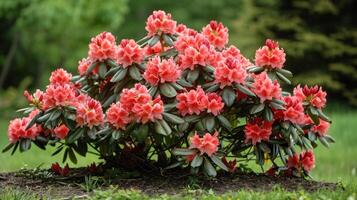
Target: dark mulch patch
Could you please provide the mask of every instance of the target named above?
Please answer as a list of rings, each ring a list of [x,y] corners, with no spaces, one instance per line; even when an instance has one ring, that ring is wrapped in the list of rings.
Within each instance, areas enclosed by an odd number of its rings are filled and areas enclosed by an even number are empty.
[[[177,194],[183,189],[189,186],[204,189],[212,189],[217,193],[222,193],[230,191],[235,191],[243,189],[258,191],[270,191],[277,185],[289,191],[299,190],[302,189],[309,192],[315,191],[321,189],[335,190],[338,186],[334,183],[319,182],[297,178],[281,176],[269,176],[262,174],[245,173],[221,174],[216,177],[211,179],[201,176],[196,178],[192,178],[187,171],[180,170],[160,175],[147,173],[131,178],[111,178],[110,182],[104,183],[103,188],[109,183],[123,189],[137,189],[149,195],[154,195],[166,193],[169,194]],[[37,194],[55,197],[69,197],[86,195],[86,192],[78,185],[84,182],[85,170],[81,169],[72,170],[72,175],[69,177],[62,177],[58,176],[44,177],[43,173],[50,172],[45,170],[35,173],[27,171],[8,173],[0,173],[0,188],[11,187],[30,190]],[[108,180],[109,178],[102,177],[102,180]]]

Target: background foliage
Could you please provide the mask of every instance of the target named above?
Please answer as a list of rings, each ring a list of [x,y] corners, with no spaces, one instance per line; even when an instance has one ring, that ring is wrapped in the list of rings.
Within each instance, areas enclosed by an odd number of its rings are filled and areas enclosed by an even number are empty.
[[[287,52],[287,67],[296,74],[295,81],[310,84],[320,84],[326,87],[329,93],[330,99],[346,100],[353,105],[357,105],[357,38],[357,29],[355,25],[356,13],[352,11],[356,6],[356,1],[350,0],[335,1],[331,0],[303,0],[299,1],[289,0],[229,0],[219,1],[211,0],[203,1],[197,0],[167,1],[151,0],[153,1],[137,0],[133,1],[123,0],[108,1],[92,0],[87,1],[83,0],[54,1],[46,0],[5,0],[0,2],[0,90],[21,86],[40,87],[48,81],[42,75],[57,67],[64,67],[72,72],[76,71],[77,63],[85,53],[90,38],[100,32],[106,30],[118,35],[118,39],[127,38],[140,38],[146,33],[143,29],[146,17],[154,10],[162,9],[173,14],[175,19],[179,22],[185,21],[191,27],[199,29],[214,19],[221,21],[230,29],[231,43],[237,45],[249,58],[253,57],[252,52],[263,44],[264,39],[268,37],[278,40]],[[21,82],[25,77],[29,77],[28,83]],[[9,107],[7,103],[0,103],[1,107]],[[2,98],[13,98],[3,93]]]

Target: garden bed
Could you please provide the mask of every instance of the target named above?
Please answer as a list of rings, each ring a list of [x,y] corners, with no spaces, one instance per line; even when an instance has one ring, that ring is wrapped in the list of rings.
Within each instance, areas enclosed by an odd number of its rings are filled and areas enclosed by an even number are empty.
[[[186,189],[211,189],[216,193],[221,194],[230,191],[244,190],[263,191],[269,191],[276,187],[279,187],[288,191],[304,190],[310,192],[316,191],[321,189],[334,190],[338,187],[336,183],[319,182],[297,178],[281,176],[270,176],[262,174],[246,173],[220,174],[215,178],[209,178],[201,176],[195,177],[191,176],[187,171],[177,171],[170,173],[165,173],[161,175],[153,173],[140,174],[129,172],[123,172],[121,176],[114,178],[110,178],[99,176],[92,176],[89,180],[85,181],[85,176],[89,175],[82,169],[72,170],[71,175],[67,177],[55,176],[49,170],[25,170],[17,172],[3,173],[0,174],[0,188],[16,188],[22,190],[28,190],[41,196],[62,197],[84,196],[88,194],[86,190],[101,188],[105,189],[111,185],[115,186],[120,189],[134,189],[139,190],[148,195],[167,194],[177,194]],[[179,176],[176,174],[182,174]]]

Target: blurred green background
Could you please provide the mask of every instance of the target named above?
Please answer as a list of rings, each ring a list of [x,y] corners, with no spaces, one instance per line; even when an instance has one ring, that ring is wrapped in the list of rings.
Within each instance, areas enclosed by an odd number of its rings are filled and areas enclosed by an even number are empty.
[[[252,61],[256,49],[263,45],[266,38],[276,39],[287,52],[286,68],[295,73],[294,83],[321,84],[328,92],[329,107],[328,111],[334,122],[330,131],[337,141],[328,151],[322,147],[317,152],[317,168],[313,174],[320,180],[331,180],[336,181],[340,178],[344,180],[356,179],[357,162],[356,158],[357,126],[357,28],[356,24],[357,14],[357,1],[353,0],[213,0],[182,0],[178,1],[140,0],[115,0],[111,1],[93,0],[1,0],[0,6],[0,149],[7,143],[7,127],[9,119],[16,116],[15,110],[22,107],[25,103],[22,94],[24,89],[43,88],[48,82],[49,72],[56,68],[62,67],[74,73],[76,72],[78,61],[87,55],[89,39],[103,31],[109,31],[116,35],[118,41],[123,38],[133,38],[137,40],[146,35],[145,22],[151,11],[161,9],[171,13],[178,22],[199,30],[213,19],[223,22],[229,29],[230,39],[229,43],[237,46]],[[18,154],[12,158],[7,154],[0,154],[0,171],[16,170],[25,165],[34,167],[42,163],[46,166],[55,161],[60,161],[60,157],[50,158],[50,152],[41,152],[36,150],[25,154]],[[80,164],[87,164],[95,159],[91,157],[86,159]]]

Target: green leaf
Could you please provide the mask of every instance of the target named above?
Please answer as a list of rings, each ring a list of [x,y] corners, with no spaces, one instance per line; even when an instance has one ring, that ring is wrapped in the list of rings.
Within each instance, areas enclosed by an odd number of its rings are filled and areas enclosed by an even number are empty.
[[[162,94],[167,97],[171,98],[176,96],[177,94],[177,93],[174,87],[171,85],[167,83],[162,83],[164,84],[160,84],[160,90],[161,94]]]
[[[213,177],[214,177],[218,174],[217,173],[215,169],[207,158],[204,158],[204,169],[207,175]]]
[[[264,118],[268,121],[273,121],[274,120],[273,116],[274,117],[272,112],[270,108],[266,107],[264,110]]]
[[[185,123],[185,120],[180,117],[179,117],[176,115],[164,112],[163,115],[164,119],[171,122],[176,124],[180,124]]]
[[[153,87],[150,87],[148,91],[150,95],[150,96],[154,97],[155,96],[158,89],[159,88],[155,86],[151,86]]]
[[[77,164],[77,159],[75,154],[72,148],[68,147],[70,148],[66,148],[68,149],[68,155],[72,163]]]
[[[48,120],[51,114],[52,113],[48,113],[40,117],[36,120],[37,123],[41,123]]]
[[[277,77],[281,80],[288,84],[291,84],[291,81],[286,77],[282,74],[278,72],[276,72]]]
[[[323,120],[331,123],[331,120],[325,115],[321,109],[317,109],[317,113],[322,120],[323,118]]]
[[[283,105],[276,103],[272,101],[271,103],[270,101],[270,106],[277,110],[285,110],[285,107]]]
[[[197,69],[191,70],[189,70],[187,74],[187,80],[192,83],[193,83],[198,79],[199,75],[199,69],[195,68]]]
[[[105,79],[105,76],[107,72],[107,68],[105,64],[103,63],[99,66],[99,70],[98,73],[100,78]]]
[[[2,151],[2,153],[4,153],[10,150],[15,144],[16,143],[9,143]]]
[[[270,153],[271,151],[268,145],[264,143],[259,143],[258,146],[262,151],[266,153]]]
[[[254,105],[250,110],[250,114],[255,114],[260,112],[265,108],[265,104],[257,104],[259,105]]]
[[[233,105],[234,101],[235,101],[236,95],[234,91],[231,87],[226,87],[223,89],[222,96],[223,100],[226,105],[227,106],[229,107]]]
[[[62,112],[61,110],[56,110],[52,112],[49,118],[50,121],[52,121],[56,120],[61,116]]]
[[[156,121],[155,124],[155,129],[156,133],[167,136],[168,135],[170,134],[166,132],[166,131],[159,121]]]
[[[66,148],[63,155],[63,159],[62,161],[64,164],[67,159],[68,155],[68,150],[69,152],[68,148]]]
[[[183,148],[177,148],[173,149],[172,153],[175,155],[181,156],[185,156],[192,155],[195,153],[195,150]]]
[[[78,140],[77,144],[78,145],[73,147],[76,152],[80,155],[84,157],[85,157],[88,150],[88,147],[86,142],[82,140]]]
[[[264,67],[260,67],[255,66],[251,67],[248,69],[249,74],[250,73],[258,73],[264,71]]]
[[[329,135],[325,135],[324,137],[327,142],[331,143],[335,143],[335,139],[331,136]]]
[[[30,149],[31,147],[31,140],[29,139],[21,139],[20,142],[20,152],[24,152]]]
[[[243,93],[249,95],[247,96],[251,96],[254,97],[255,95],[251,90],[244,86],[240,84],[237,84],[238,89]]]
[[[176,90],[182,90],[186,89],[177,83],[173,82],[168,84],[172,85]]]
[[[70,144],[75,142],[76,141],[83,135],[84,131],[82,128],[79,128],[76,130],[67,137],[67,143],[69,143]]]
[[[148,41],[148,45],[151,47],[154,46],[158,41],[159,43],[160,37],[161,36],[156,35],[154,36]]]
[[[168,46],[173,46],[174,45],[173,41],[168,35],[164,34],[162,35],[163,37],[163,39]]]
[[[112,104],[116,99],[116,98],[118,95],[119,94],[115,94],[111,95],[103,104],[102,107],[105,108]]]
[[[121,131],[119,130],[114,131],[112,133],[112,137],[114,140],[118,140],[121,136]]]
[[[326,147],[328,148],[329,146],[329,144],[327,140],[323,137],[318,137],[318,138],[321,143],[322,144]]]
[[[64,147],[63,146],[59,146],[51,155],[51,156],[55,156],[56,155],[62,151]]]
[[[115,61],[111,59],[109,59],[105,61],[107,62],[106,63],[113,69],[114,68],[118,68],[119,67]]]
[[[214,129],[215,125],[215,118],[211,116],[209,117],[205,117],[202,121],[203,124],[205,129],[208,131],[212,131]]]
[[[196,167],[198,167],[202,165],[203,161],[203,157],[198,154],[196,154],[196,155],[192,161],[191,164],[191,166],[195,168]]]
[[[277,73],[278,72],[283,75],[287,77],[293,77],[292,71],[291,73],[290,71],[283,69],[277,69]]]
[[[138,80],[138,81],[142,80],[142,78],[141,74],[139,70],[136,66],[130,66],[129,70],[129,74],[134,80]]]
[[[190,123],[186,122],[182,124],[179,124],[178,126],[178,130],[181,132],[185,131],[185,129],[186,131],[189,126],[189,124]]]
[[[217,117],[222,126],[229,130],[233,129],[232,128],[231,124],[227,118],[222,115],[218,115]]]
[[[219,89],[219,85],[217,84],[215,84],[209,87],[204,91],[208,92],[214,92],[218,90]]]
[[[133,133],[132,133],[135,138],[136,138],[139,143],[143,142],[147,139],[149,131],[149,128],[147,124],[144,124],[138,127],[139,128],[134,129]]]
[[[193,85],[185,80],[184,79],[181,79],[177,80],[177,83],[184,87],[192,87]]]
[[[229,171],[226,165],[222,162],[220,158],[215,155],[213,155],[210,157],[211,159],[217,166],[226,171]]]
[[[41,114],[40,112],[39,115],[38,113],[35,117],[34,115],[33,119],[27,124],[26,129],[26,130],[30,128],[34,125]]]
[[[165,131],[168,135],[172,133],[172,130],[168,123],[164,120],[159,120],[160,125],[161,124]]]
[[[191,116],[186,116],[185,119],[186,122],[196,122],[200,120],[201,116],[197,115],[189,115]]]
[[[85,75],[89,75],[97,65],[99,63],[95,62],[91,64],[88,68],[85,74]]]
[[[122,69],[119,69],[114,75],[111,79],[110,82],[116,82],[120,81],[124,79],[127,73],[128,69],[126,68]]]

